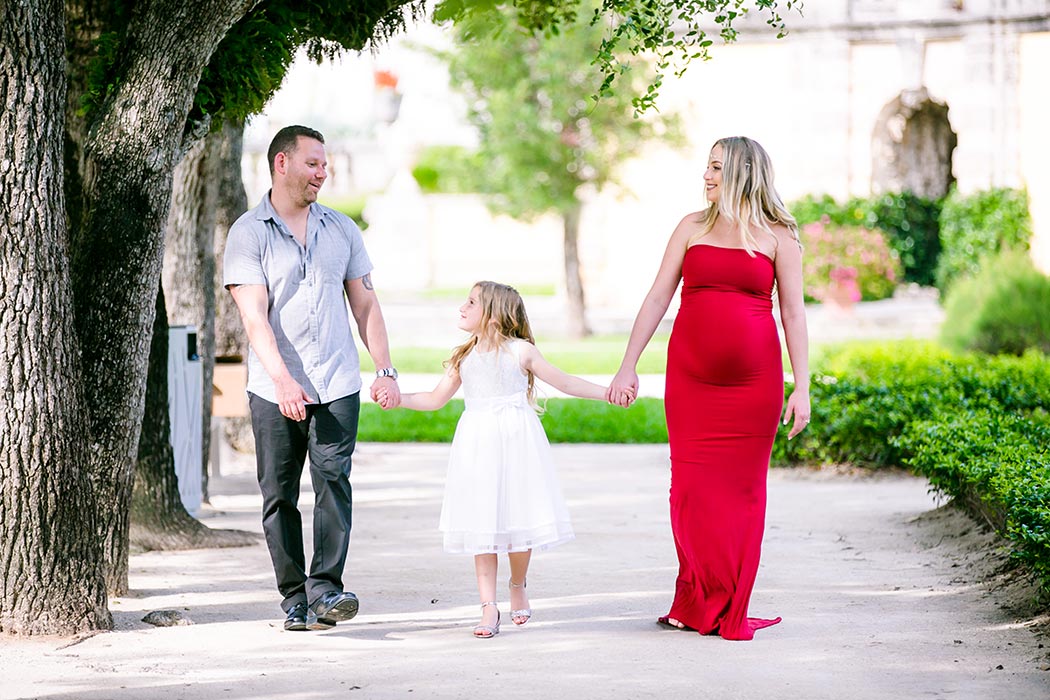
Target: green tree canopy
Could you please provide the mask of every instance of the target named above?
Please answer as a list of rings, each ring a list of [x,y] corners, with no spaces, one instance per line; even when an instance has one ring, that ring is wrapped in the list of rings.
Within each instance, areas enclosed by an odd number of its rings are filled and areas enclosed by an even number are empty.
[[[658,133],[677,140],[677,118],[656,115],[643,119],[633,117],[633,97],[655,77],[652,70],[633,71],[630,83],[596,103],[589,99],[602,80],[590,67],[605,30],[584,20],[561,24],[558,34],[537,36],[519,25],[516,10],[503,9],[505,30],[499,42],[469,42],[467,29],[456,27],[456,49],[442,54],[448,64],[452,86],[466,96],[469,120],[480,133],[480,186],[497,210],[525,220],[550,212],[561,214],[579,205],[581,188],[589,184],[596,190],[615,180],[618,165],[637,154],[644,143]]]
[[[570,331],[575,335],[587,334],[577,248],[579,215],[585,187],[597,191],[615,181],[619,165],[638,154],[644,143],[655,134],[678,140],[677,119],[657,114],[635,118],[633,97],[656,75],[651,69],[631,72],[628,82],[595,103],[591,98],[602,81],[592,67],[596,51],[604,39],[605,29],[584,19],[562,19],[558,31],[540,35],[524,27],[530,21],[514,8],[502,8],[499,25],[507,28],[498,41],[471,42],[469,26],[456,27],[456,49],[441,54],[448,63],[452,85],[466,96],[469,119],[480,135],[478,184],[493,209],[526,221],[546,213],[558,214],[564,222],[566,284],[570,303]]]
[[[803,0],[615,0],[602,0],[594,5],[577,0],[555,3],[544,0],[517,0],[507,3],[490,0],[441,0],[435,10],[434,19],[455,21],[462,39],[470,41],[493,39],[508,27],[501,19],[509,6],[515,9],[515,25],[535,34],[556,35],[565,27],[575,23],[582,4],[592,25],[603,28],[603,35],[591,60],[602,78],[593,95],[604,97],[612,95],[615,82],[628,73],[638,57],[654,59],[655,73],[642,90],[631,94],[632,103],[640,113],[654,108],[664,77],[669,71],[679,78],[694,59],[708,60],[713,42],[708,33],[713,30],[724,42],[732,42],[738,37],[737,22],[754,14],[762,17],[779,39],[787,34],[787,25],[780,11],[802,10]]]

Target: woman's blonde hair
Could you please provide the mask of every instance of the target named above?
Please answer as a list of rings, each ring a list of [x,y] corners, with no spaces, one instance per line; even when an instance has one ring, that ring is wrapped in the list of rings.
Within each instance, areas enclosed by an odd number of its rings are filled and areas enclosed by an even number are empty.
[[[461,363],[474,347],[482,340],[497,346],[508,340],[519,339],[535,344],[534,338],[522,298],[518,292],[511,286],[491,281],[478,281],[471,289],[478,289],[478,301],[481,307],[481,321],[479,331],[463,344],[455,348],[450,359],[443,364],[458,373]],[[535,377],[531,371],[527,371],[528,386],[527,395],[529,402],[535,404]]]
[[[786,226],[794,239],[801,245],[796,221],[786,208],[774,185],[774,173],[771,159],[759,143],[747,137],[737,136],[719,139],[712,147],[720,146],[722,150],[722,174],[721,193],[717,201],[711,204],[703,214],[701,231],[689,241],[690,245],[711,231],[719,217],[725,217],[739,232],[741,245],[753,256],[758,247],[754,232],[759,229],[773,235],[771,224],[781,224]]]

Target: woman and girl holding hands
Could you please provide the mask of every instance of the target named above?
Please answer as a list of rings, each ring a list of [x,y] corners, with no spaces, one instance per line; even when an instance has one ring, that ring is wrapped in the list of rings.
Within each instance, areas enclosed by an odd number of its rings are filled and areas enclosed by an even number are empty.
[[[655,280],[636,317],[620,369],[607,388],[568,374],[549,363],[537,349],[521,296],[510,286],[488,281],[476,283],[460,310],[459,327],[470,335],[445,364],[445,373],[433,391],[399,395],[381,386],[374,395],[381,407],[431,411],[443,407],[462,386],[465,406],[452,442],[440,524],[446,552],[473,554],[482,615],[472,634],[490,639],[500,632],[501,617],[497,604],[497,554],[506,553],[509,559],[510,620],[525,625],[532,615],[525,587],[532,550],[553,547],[574,538],[548,442],[536,413],[534,381],[537,377],[566,394],[629,407],[638,395],[637,362],[682,283],[681,302],[668,346],[665,401],[671,460],[670,519],[679,562],[674,601],[660,624],[730,639],[752,639],[754,631],[781,621],[747,617],[748,604],[757,572],[764,525],[767,469],[779,421],[789,425],[789,440],[810,421],[807,333],[803,303],[801,249],[797,225],[774,188],[771,160],[757,141],[735,136],[714,143],[704,175],[707,208],[684,217],[671,236]],[[795,384],[784,408],[784,380],[780,341],[771,308],[777,299]]]

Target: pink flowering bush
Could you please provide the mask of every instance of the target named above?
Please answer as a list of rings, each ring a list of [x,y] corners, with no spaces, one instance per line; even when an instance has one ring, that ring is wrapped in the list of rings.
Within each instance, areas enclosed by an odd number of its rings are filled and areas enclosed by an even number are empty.
[[[883,233],[858,226],[833,225],[826,216],[822,220],[805,225],[800,232],[802,243],[805,293],[808,300],[839,301],[877,300],[891,296],[901,275],[901,265],[897,253],[890,248]]]
[[[830,273],[831,283],[826,295],[834,296],[836,302],[844,305],[854,303],[862,299],[858,281],[858,272],[856,268],[850,266],[833,268]]]

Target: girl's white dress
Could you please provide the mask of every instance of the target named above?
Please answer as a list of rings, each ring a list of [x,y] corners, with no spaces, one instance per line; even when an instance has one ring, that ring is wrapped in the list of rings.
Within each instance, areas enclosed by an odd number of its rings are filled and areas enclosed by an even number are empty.
[[[459,420],[451,447],[446,485],[440,522],[445,552],[477,554],[545,549],[573,539],[574,535],[556,473],[551,449],[538,416],[527,400],[527,378],[519,363],[520,341],[512,341],[491,352],[473,351],[462,360],[459,370],[465,399],[465,409]]]

